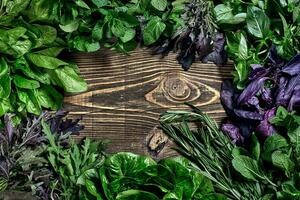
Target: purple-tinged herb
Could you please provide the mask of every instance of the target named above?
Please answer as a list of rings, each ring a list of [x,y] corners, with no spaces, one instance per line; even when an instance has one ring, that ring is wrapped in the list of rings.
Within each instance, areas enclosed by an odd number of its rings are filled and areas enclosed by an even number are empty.
[[[251,65],[252,71],[248,78],[248,83],[243,91],[236,90],[231,81],[224,81],[222,85],[221,94],[221,102],[228,115],[231,122],[230,127],[228,124],[228,119],[222,126],[222,130],[227,134],[235,141],[237,133],[243,136],[246,141],[253,131],[259,133],[259,136],[262,140],[276,132],[276,126],[271,125],[269,122],[272,117],[274,117],[276,110],[279,106],[284,106],[288,111],[297,110],[300,106],[300,54],[297,55],[285,64],[280,57],[276,55],[276,50],[272,47],[269,53],[268,65],[264,66],[257,64]],[[247,125],[245,127],[245,121]]]

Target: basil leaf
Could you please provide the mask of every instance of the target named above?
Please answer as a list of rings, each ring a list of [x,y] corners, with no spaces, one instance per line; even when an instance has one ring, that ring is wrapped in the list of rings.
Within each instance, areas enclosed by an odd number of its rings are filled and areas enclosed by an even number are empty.
[[[247,24],[247,28],[249,32],[249,33],[258,38],[262,38],[261,39],[265,38],[270,30],[270,20],[268,16],[266,15],[262,9],[253,6],[249,6],[247,9],[247,18],[246,20]]]
[[[247,60],[248,56],[248,50],[247,41],[244,35],[242,33],[240,36],[239,52],[239,58],[242,60]]]
[[[22,58],[17,59],[15,63],[14,68],[15,70],[19,70],[25,75],[30,78],[34,79],[42,83],[50,85],[50,78],[48,74],[44,72],[40,71],[38,70],[40,69],[34,69],[30,68],[27,62],[24,57],[20,57]]]
[[[152,44],[157,41],[163,32],[166,28],[166,26],[159,17],[155,16],[157,17],[153,17],[148,23],[143,31],[143,38],[145,45],[149,45]]]

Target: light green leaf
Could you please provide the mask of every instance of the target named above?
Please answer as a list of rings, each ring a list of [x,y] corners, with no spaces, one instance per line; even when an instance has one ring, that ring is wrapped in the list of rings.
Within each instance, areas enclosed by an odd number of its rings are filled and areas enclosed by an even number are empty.
[[[69,66],[65,66],[65,67],[56,68],[54,72],[57,78],[58,83],[60,87],[61,87],[67,92],[75,93],[79,92],[83,92],[87,90],[87,84],[77,73],[73,68]]]
[[[164,31],[166,27],[166,26],[159,17],[155,16],[157,17],[153,17],[148,23],[143,31],[143,38],[145,45],[149,45],[152,44],[158,40],[161,35]]]
[[[47,56],[39,54],[31,53],[30,52],[27,56],[30,62],[31,62],[35,65],[39,67],[50,69],[55,69],[59,67],[60,66],[68,65],[69,64],[65,62],[54,57]]]
[[[243,60],[247,60],[248,56],[248,48],[247,41],[244,35],[242,33],[240,36],[239,52],[239,59]]]
[[[108,0],[92,0],[93,3],[99,8],[106,6],[108,4]]]
[[[0,77],[1,77],[7,74],[8,72],[8,65],[3,56],[2,58],[1,56],[0,61]]]
[[[151,0],[151,5],[155,8],[160,11],[164,11],[167,7],[168,1],[166,0]]]
[[[59,25],[60,28],[64,31],[68,33],[70,33],[76,31],[78,29],[79,25],[78,21],[74,20],[72,21],[68,24],[63,25]]]
[[[247,24],[247,28],[249,32],[249,33],[258,38],[262,38],[261,39],[265,38],[270,30],[270,20],[263,10],[259,8],[252,6],[254,7],[249,6],[247,10],[247,18],[246,20]]]
[[[123,43],[129,42],[131,40],[135,37],[136,33],[134,29],[128,29],[125,33],[125,35],[124,36],[120,38]]]

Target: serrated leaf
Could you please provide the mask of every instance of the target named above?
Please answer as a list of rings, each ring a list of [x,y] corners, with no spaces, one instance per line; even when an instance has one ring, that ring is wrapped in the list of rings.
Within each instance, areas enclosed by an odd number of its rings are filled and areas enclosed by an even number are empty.
[[[155,16],[157,17],[152,18],[148,23],[143,31],[143,38],[145,45],[149,45],[155,43],[159,38],[166,28],[166,26],[159,17]]]

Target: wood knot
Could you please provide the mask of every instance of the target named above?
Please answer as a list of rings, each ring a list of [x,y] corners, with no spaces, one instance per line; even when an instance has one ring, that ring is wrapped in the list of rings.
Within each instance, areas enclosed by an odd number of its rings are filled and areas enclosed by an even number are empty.
[[[164,148],[168,141],[168,137],[163,133],[163,131],[156,126],[157,127],[154,127],[149,134],[146,139],[147,147],[148,151],[150,155],[157,156]]]
[[[164,82],[164,90],[166,91],[166,95],[167,95],[175,100],[180,101],[184,101],[189,98],[191,91],[190,87],[188,85],[184,80],[177,76],[172,76],[174,77],[167,78]]]
[[[208,85],[203,81],[199,79],[196,79],[182,72],[173,72],[169,73],[165,73],[160,81],[156,87],[151,91],[145,95],[146,100],[151,103],[158,105],[164,108],[176,107],[183,104],[185,102],[189,102],[197,106],[202,106],[214,103],[218,101],[219,97],[219,92],[214,88]]]

